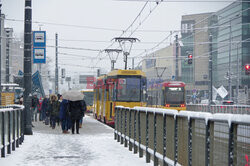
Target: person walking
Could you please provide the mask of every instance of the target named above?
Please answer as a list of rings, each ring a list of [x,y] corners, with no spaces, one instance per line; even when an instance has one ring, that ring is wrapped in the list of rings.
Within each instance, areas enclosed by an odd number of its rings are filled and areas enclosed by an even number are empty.
[[[86,112],[86,104],[84,108],[84,106],[82,100],[78,100],[80,101],[69,101],[69,109],[72,125],[72,134],[74,134],[75,130],[76,127],[76,133],[79,134],[79,126],[80,118],[81,120],[84,115],[85,110]]]
[[[69,133],[68,130],[70,126],[69,125],[70,121],[68,120],[70,119],[69,114],[69,104],[68,100],[64,99],[62,99],[62,101],[60,105],[59,117],[61,121],[62,132],[65,134]]]
[[[32,121],[37,121],[38,106],[39,102],[39,101],[36,94],[35,94],[32,99]]]
[[[50,101],[49,105],[51,124],[52,129],[55,129],[56,123],[56,117],[60,116],[59,115],[60,104],[58,100],[56,95],[51,95]]]
[[[45,121],[48,116],[46,114],[48,110],[49,102],[48,104],[49,99],[48,101],[48,96],[46,95],[42,102],[41,112],[42,116],[42,121]]]

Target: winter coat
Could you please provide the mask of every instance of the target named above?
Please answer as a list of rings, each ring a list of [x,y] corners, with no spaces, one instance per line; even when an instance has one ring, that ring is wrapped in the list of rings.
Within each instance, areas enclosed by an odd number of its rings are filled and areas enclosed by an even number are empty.
[[[57,96],[55,95],[51,95],[49,104],[49,108],[50,116],[59,116],[60,103],[57,99]],[[54,96],[54,100],[52,99]]]
[[[84,105],[85,101],[83,104],[83,101],[69,101],[69,107],[70,115],[71,119],[75,120],[79,120],[84,116],[84,112],[86,109],[86,105],[85,103],[85,108],[84,110]]]
[[[32,107],[37,107],[39,103],[39,102],[38,98],[34,97],[32,99]]]
[[[62,120],[68,119],[67,118],[69,115],[69,104],[68,100],[63,99],[60,105],[59,118]]]
[[[49,110],[48,109],[49,105],[48,101],[49,103],[48,98],[44,98],[43,100],[41,110],[42,108],[42,112],[46,112],[46,114],[50,113],[48,112]]]

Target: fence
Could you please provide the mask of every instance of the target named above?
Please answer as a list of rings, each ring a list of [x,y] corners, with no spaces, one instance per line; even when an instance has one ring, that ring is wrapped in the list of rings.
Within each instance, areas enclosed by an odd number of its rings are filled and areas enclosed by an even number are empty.
[[[21,145],[24,139],[24,130],[23,126],[24,120],[23,121],[24,113],[24,106],[18,105],[9,105],[11,106],[0,107],[0,141],[1,157],[5,157],[6,155],[6,148],[7,150],[7,154],[11,154],[11,151],[14,151],[16,147],[19,147],[20,143]]]
[[[139,152],[139,157],[146,156],[146,163],[150,162],[151,158],[154,162],[154,166],[160,164],[164,165],[207,165],[245,165],[250,155],[250,115],[215,114],[201,112],[181,111],[163,109],[140,107],[131,108],[119,107],[115,107],[115,128],[114,135],[115,139],[126,147],[128,146],[130,151]]]
[[[211,113],[222,113],[239,114],[246,114],[250,115],[250,105],[211,105]],[[210,112],[209,106],[205,104],[188,104],[187,106],[187,110],[203,112]]]

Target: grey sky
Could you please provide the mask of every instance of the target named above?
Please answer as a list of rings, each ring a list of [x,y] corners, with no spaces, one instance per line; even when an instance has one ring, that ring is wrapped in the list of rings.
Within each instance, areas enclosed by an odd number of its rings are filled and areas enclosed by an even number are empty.
[[[32,17],[34,21],[72,25],[87,26],[103,28],[116,29],[125,30],[132,22],[138,14],[145,2],[135,2],[108,0],[36,0],[32,0]],[[172,31],[180,29],[181,16],[187,14],[193,14],[217,11],[230,3],[214,2],[209,3],[207,2],[180,2],[176,3],[172,2],[163,3],[160,3],[138,30],[172,30]],[[54,46],[55,33],[57,32],[59,36],[59,46],[75,47],[95,49],[104,49],[111,44],[110,40],[121,35],[122,31],[99,30],[80,27],[68,26],[57,26],[44,23],[41,27],[43,30],[47,31],[47,46]],[[98,52],[63,49],[59,49],[59,52],[64,53],[80,55],[94,58],[93,60],[86,58],[81,58],[77,56],[63,55],[59,55],[59,62],[61,68],[66,68],[66,73],[71,74],[77,71],[84,73],[95,72],[97,69],[85,68],[96,66],[108,71],[110,70],[110,62],[105,53],[100,54],[97,59]],[[144,50],[151,48],[157,44],[144,42],[158,42],[165,38],[169,33],[168,32],[154,33],[139,31],[132,35],[132,37],[138,37],[142,42],[134,44],[133,49],[130,56],[136,56]],[[24,16],[24,0],[2,0],[2,13],[6,14],[6,18],[9,19],[23,20]],[[24,26],[23,22],[13,21],[9,21],[5,20],[6,26],[13,27],[16,35],[18,38],[22,37]],[[155,3],[149,3],[141,15],[140,19],[141,21],[149,14],[150,10],[154,8]],[[54,60],[55,53],[54,48],[48,47],[46,56]],[[124,65],[122,55],[121,54],[115,68],[124,68]],[[38,30],[40,24],[33,23],[33,30]],[[88,40],[79,42],[73,41],[64,41],[61,39],[74,40]],[[132,28],[133,31],[139,24],[138,20]],[[115,44],[112,48],[117,48],[119,44]],[[136,59],[136,63],[140,61],[142,59]],[[129,60],[129,67],[131,67],[131,60]],[[100,42],[90,42],[94,40]],[[164,47],[162,44],[159,48]],[[129,36],[128,32],[125,36]],[[78,67],[82,66],[86,67]]]

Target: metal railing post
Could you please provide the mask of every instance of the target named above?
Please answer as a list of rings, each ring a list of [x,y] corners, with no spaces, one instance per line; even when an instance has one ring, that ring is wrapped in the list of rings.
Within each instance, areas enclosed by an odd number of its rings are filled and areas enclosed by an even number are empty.
[[[8,141],[7,150],[7,154],[11,154],[11,121],[10,123],[11,119],[11,114],[10,116],[11,112],[12,111],[8,111],[7,113],[8,117],[8,126],[7,124],[8,128],[8,132],[7,130],[8,134]]]
[[[119,120],[120,120],[119,117],[120,119],[119,115],[121,111],[120,109],[122,108],[118,109],[117,113],[116,111],[117,117],[117,142],[120,142],[120,138],[119,129],[119,125],[120,127]]]
[[[131,124],[132,126],[131,121],[131,109],[129,109],[129,151],[132,151],[132,143],[130,139],[131,139],[131,126],[132,128]]]
[[[188,122],[188,166],[192,166],[192,118],[190,118]]]
[[[135,142],[136,142],[136,123],[137,125],[136,115],[137,111],[133,109],[134,113],[134,144],[133,142],[134,146],[133,144],[134,150],[134,154],[136,154],[138,150],[137,146]]]
[[[13,141],[12,146],[12,151],[15,151],[16,143],[16,110],[17,112],[16,108],[13,112],[13,126],[12,124],[13,128],[13,131],[12,129],[13,133],[12,137]]]
[[[176,165],[177,164],[178,156],[178,119],[176,115],[175,117],[175,121],[174,130],[175,128],[174,135],[174,145],[175,143],[174,148],[174,164]]]
[[[128,141],[126,137],[127,137],[127,109],[125,112],[125,120],[124,133],[124,139],[125,143],[124,141],[124,147],[128,147]]]
[[[166,152],[167,147],[166,146],[167,135],[166,131],[167,133],[166,126],[166,114],[164,114],[163,117],[163,150],[162,148],[163,152],[163,166],[167,166],[167,163],[165,162]]]
[[[236,146],[237,148],[236,144],[236,140],[235,142],[236,138],[234,137],[237,137],[237,124],[233,123],[231,123],[231,125],[229,127],[229,133],[228,148],[228,165],[230,166],[237,165],[237,153],[236,155],[234,150]]]
[[[149,125],[148,123],[149,119],[148,121],[149,117],[149,115],[146,111],[146,163],[150,163],[150,153],[148,152],[149,140]]]
[[[123,113],[125,109],[125,108],[121,110],[123,111],[120,111],[120,127],[121,139],[120,144],[123,144],[124,139],[122,135],[123,135]]]
[[[158,166],[158,158],[156,157],[157,143],[157,128],[156,130],[157,122],[156,113],[154,113],[154,166]]]
[[[1,118],[2,124],[2,144],[3,146],[1,150],[1,157],[5,157],[5,112],[1,112],[2,116],[2,120]]]
[[[205,142],[206,140],[205,149],[205,166],[209,166],[210,164],[210,121],[209,119],[206,125],[206,135]]]
[[[141,124],[140,115],[140,111],[138,111],[138,129],[139,143],[139,156],[140,158],[143,157],[143,149],[141,147]]]
[[[17,113],[17,123],[16,121],[17,125],[17,137],[16,146],[18,149],[20,142],[20,136],[19,138],[20,134],[20,131],[19,133],[20,129],[20,124],[19,126],[20,122],[20,110],[18,110]]]

